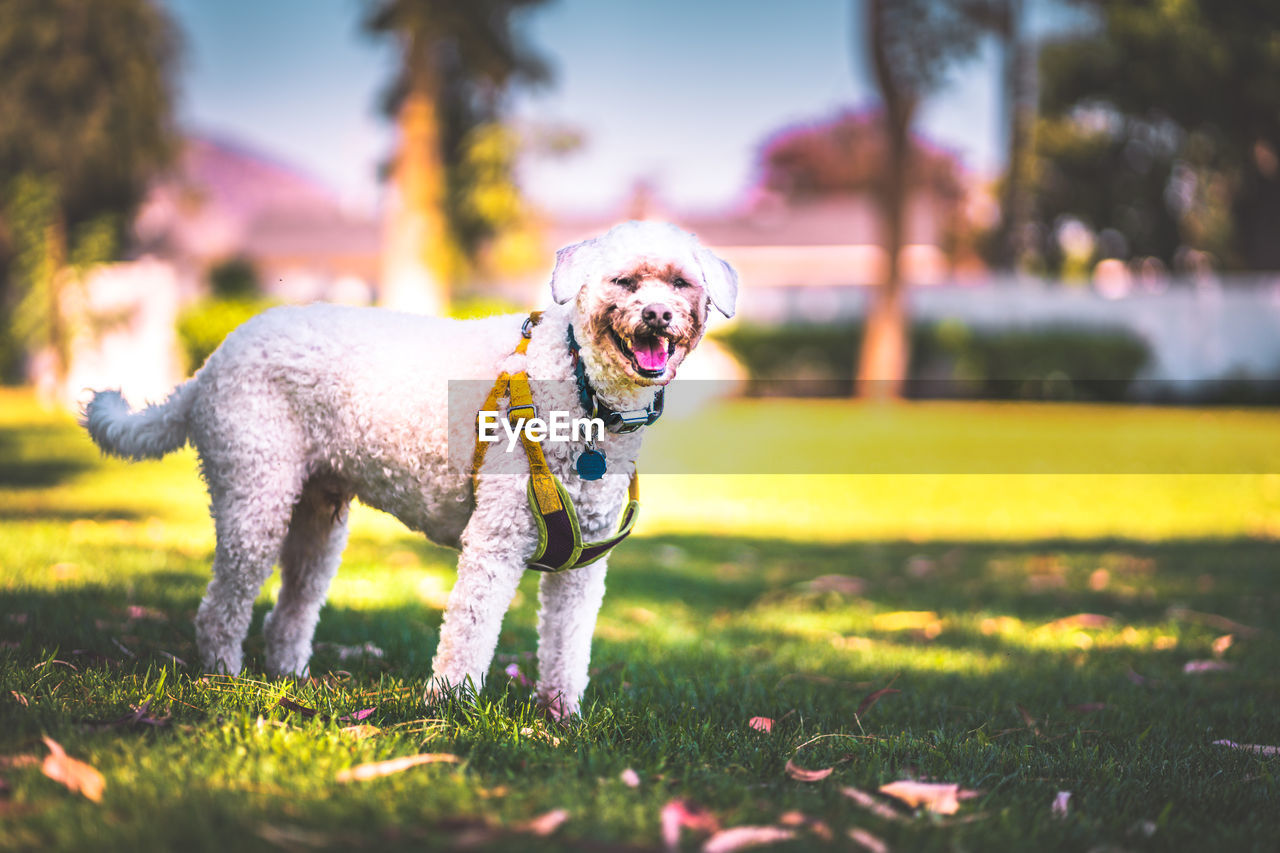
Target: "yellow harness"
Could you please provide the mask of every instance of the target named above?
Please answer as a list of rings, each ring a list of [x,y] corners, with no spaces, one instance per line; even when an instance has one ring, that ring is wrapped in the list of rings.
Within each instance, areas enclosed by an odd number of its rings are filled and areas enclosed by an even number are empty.
[[[522,370],[513,374],[504,371],[496,380],[485,401],[482,411],[496,411],[500,399],[508,397],[507,421],[517,430],[528,459],[530,473],[528,497],[539,532],[539,544],[526,565],[533,570],[553,573],[586,566],[602,558],[631,532],[638,515],[638,475],[633,472],[629,486],[629,500],[623,511],[617,531],[608,539],[587,543],[583,542],[578,518],[571,499],[560,481],[550,470],[539,442],[532,440],[523,428],[523,420],[537,416],[527,372]],[[473,457],[473,493],[478,485],[478,476],[489,444],[480,440],[477,418],[477,439]],[[540,321],[542,312],[532,312],[514,353],[526,355],[532,327]]]

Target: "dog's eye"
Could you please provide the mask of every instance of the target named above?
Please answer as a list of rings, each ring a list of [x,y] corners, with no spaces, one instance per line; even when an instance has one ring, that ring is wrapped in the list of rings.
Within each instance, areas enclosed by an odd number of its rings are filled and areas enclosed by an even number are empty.
[[[636,282],[634,278],[623,276],[613,279],[613,283],[628,290],[632,290],[636,287]]]
[[[677,277],[673,282],[674,287],[679,288],[687,288],[693,286],[687,280],[681,277]]]

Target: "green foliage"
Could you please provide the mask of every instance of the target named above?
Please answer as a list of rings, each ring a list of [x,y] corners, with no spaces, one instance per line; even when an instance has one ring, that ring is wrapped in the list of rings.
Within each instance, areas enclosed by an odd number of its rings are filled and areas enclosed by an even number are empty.
[[[176,35],[166,15],[149,0],[0,0],[0,116],[0,186],[27,172],[53,180],[60,211],[69,231],[105,212],[118,215],[117,228],[127,222],[150,177],[171,158],[176,142],[171,125],[171,80],[176,57]]]
[[[188,372],[198,369],[231,332],[248,320],[270,307],[272,303],[251,299],[210,299],[202,302],[184,312],[178,319],[178,335],[185,358]]]
[[[958,396],[988,398],[1037,398],[1065,394],[1085,399],[1122,400],[1128,385],[1149,360],[1149,347],[1128,330],[1050,326],[1011,330],[970,329],[956,322],[914,325],[910,331],[911,374],[915,392],[931,396]],[[852,390],[862,335],[862,327],[849,324],[793,324],[769,326],[742,323],[716,335],[744,366],[759,391],[788,395],[848,395]]]
[[[1153,3],[1146,0],[1086,0],[1079,5],[1093,8],[1097,28],[1053,40],[1041,50],[1040,72],[1042,123],[1037,138],[1035,202],[1045,241],[1060,216],[1072,215],[1099,232],[1109,228],[1124,236],[1130,247],[1099,256],[1153,255],[1169,266],[1181,263],[1186,249],[1209,254],[1216,265],[1252,269],[1280,268],[1280,246],[1273,238],[1280,216],[1280,57],[1273,35],[1280,26],[1280,6],[1260,0],[1227,3],[1216,0]]]
[[[177,143],[170,122],[172,98],[170,81],[176,58],[176,36],[166,16],[148,0],[0,0],[0,187],[6,198],[0,213],[0,250],[0,375],[13,378],[24,350],[50,344],[64,367],[70,332],[80,320],[60,315],[63,287],[75,285],[85,267],[114,259],[147,181],[171,158]]]
[[[477,0],[461,4],[452,0],[368,0],[364,28],[375,35],[394,35],[403,47],[402,66],[383,99],[387,115],[396,116],[408,92],[416,91],[430,98],[439,119],[439,158],[445,173],[444,213],[455,245],[467,263],[477,265],[481,249],[494,237],[519,225],[524,216],[513,174],[517,142],[515,134],[500,123],[505,91],[517,84],[538,84],[551,76],[545,62],[520,35],[517,19],[547,0]]]
[[[34,349],[51,343],[55,321],[55,281],[61,266],[60,227],[57,190],[54,181],[28,173],[22,173],[11,181],[4,210],[9,226],[14,255],[10,270],[11,279],[15,286],[14,307],[4,334],[21,349]]]
[[[260,277],[256,268],[251,260],[242,257],[229,259],[214,266],[209,272],[208,276],[211,292],[214,299],[247,301],[259,297],[261,293]]]
[[[135,466],[101,457],[69,419],[41,414],[29,397],[0,399],[0,756],[43,755],[46,735],[106,777],[103,803],[89,803],[21,761],[6,762],[0,850],[77,850],[244,849],[659,849],[663,805],[688,798],[727,827],[780,823],[790,811],[823,821],[834,841],[801,826],[795,849],[847,849],[849,830],[871,832],[895,850],[1269,849],[1280,832],[1275,758],[1214,745],[1216,740],[1275,745],[1280,723],[1274,676],[1280,633],[1274,540],[1260,531],[1280,519],[1280,494],[1262,478],[957,477],[933,499],[910,478],[816,477],[805,480],[806,500],[778,502],[780,478],[736,477],[718,512],[759,502],[771,512],[771,523],[743,533],[640,531],[615,552],[595,643],[584,717],[563,729],[549,726],[505,666],[535,675],[537,576],[524,577],[479,699],[426,708],[420,702],[456,557],[357,506],[349,548],[320,621],[311,681],[262,679],[261,623],[275,590],[257,600],[244,677],[205,676],[196,661],[191,619],[209,577],[213,531],[193,453]],[[956,783],[983,792],[953,819],[906,812],[893,820],[856,807],[843,788],[870,790],[904,777]],[[944,537],[956,517],[993,529],[996,517],[1035,515],[1044,506],[1117,524],[1111,537],[1044,540],[1051,524],[1014,541]],[[339,783],[334,776],[352,765],[422,752],[452,752],[462,763],[423,766],[369,782]],[[919,524],[911,538],[856,535],[859,518],[827,509],[852,492],[871,514],[889,500],[899,522]],[[707,501],[704,478],[688,477],[663,496],[680,498],[676,513]],[[569,820],[547,839],[529,833],[526,820],[563,808]],[[836,538],[820,543],[787,535],[815,513]],[[1042,407],[998,406],[991,413],[1042,427]],[[788,779],[786,762],[834,771],[814,784]],[[1166,532],[1144,535],[1152,507],[1171,509]],[[367,709],[369,731],[350,733],[342,716]],[[1220,659],[1229,669],[1187,675],[1186,663]],[[340,659],[341,650],[368,642],[385,654]],[[1060,790],[1074,793],[1065,818],[1049,807]],[[1256,539],[1241,536],[1243,513],[1258,514]],[[864,697],[889,683],[897,691],[860,710]],[[700,847],[707,834],[685,829],[682,850]],[[775,719],[768,735],[747,727],[753,715]],[[630,767],[641,779],[634,789],[619,778]],[[316,714],[280,706],[283,697]]]

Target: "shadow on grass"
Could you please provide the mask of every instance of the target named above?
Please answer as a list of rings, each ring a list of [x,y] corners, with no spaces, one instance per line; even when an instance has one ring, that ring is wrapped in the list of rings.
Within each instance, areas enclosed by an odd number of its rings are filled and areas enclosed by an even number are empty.
[[[57,486],[98,465],[95,457],[87,452],[67,456],[65,444],[51,439],[48,429],[39,427],[5,428],[0,431],[0,486],[13,489],[32,490]]]
[[[1082,612],[1103,616],[1113,633],[1125,627],[1150,633],[1185,630],[1201,641],[1229,632],[1232,624],[1263,630],[1268,642],[1250,644],[1252,656],[1274,645],[1280,589],[1272,544],[1263,541],[955,543],[802,544],[741,538],[672,536],[633,540],[616,553],[592,656],[598,672],[591,693],[597,700],[655,690],[688,701],[775,708],[800,699],[817,709],[824,697],[848,713],[851,685],[880,684],[899,672],[917,688],[945,684],[951,696],[989,707],[997,683],[1027,681],[1033,694],[1086,703],[1098,699],[1082,687],[1104,672],[1115,687],[1134,686],[1131,671],[1153,679],[1179,677],[1184,660],[1208,649],[1159,647],[1133,641],[1094,644],[1086,631],[1078,646],[1041,647],[1031,640],[1050,623]],[[191,621],[209,578],[205,570],[136,572],[116,584],[72,584],[61,590],[9,588],[0,595],[0,635],[12,663],[21,665],[78,651],[90,664],[127,668],[173,655],[198,668]],[[355,647],[369,641],[384,651],[383,657],[342,661],[332,649],[318,644],[313,670],[343,669],[375,682],[382,675],[424,682],[433,653],[442,612],[415,599],[392,607],[325,606],[316,643]],[[498,654],[519,657],[536,649],[536,574],[526,574],[520,603],[507,615]],[[876,622],[877,613],[937,614],[940,631],[901,629]],[[261,622],[269,604],[259,601],[245,649],[250,667],[262,665]],[[814,588],[814,578],[839,574],[854,595]],[[100,559],[108,565],[135,547],[104,548]],[[437,564],[442,553],[427,544],[418,546],[427,565]],[[1256,684],[1261,695],[1278,695],[1277,683]],[[1006,636],[1001,620],[1012,620],[1016,636]],[[173,565],[191,564],[191,558],[174,553]],[[376,576],[386,569],[351,569]]]

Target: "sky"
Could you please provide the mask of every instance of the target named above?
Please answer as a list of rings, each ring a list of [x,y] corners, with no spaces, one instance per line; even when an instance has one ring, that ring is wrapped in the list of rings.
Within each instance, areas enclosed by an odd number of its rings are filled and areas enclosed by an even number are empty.
[[[553,67],[553,82],[539,89],[512,93],[511,114],[521,122],[566,125],[583,133],[584,146],[564,158],[528,157],[521,163],[519,182],[536,205],[562,215],[607,212],[623,204],[638,180],[650,183],[665,206],[684,212],[724,210],[742,202],[751,186],[760,142],[783,127],[874,104],[874,88],[862,46],[860,5],[846,0],[554,0],[523,19],[525,36]],[[297,168],[330,186],[354,210],[373,210],[381,193],[376,170],[393,146],[393,127],[378,109],[379,96],[395,72],[395,47],[359,31],[363,0],[162,0],[184,35],[185,57],[179,83],[179,116],[184,128],[237,142]],[[1002,161],[997,47],[989,43],[972,59],[956,67],[947,86],[923,104],[918,129],[930,139],[956,152],[970,169],[994,175]],[[1032,2],[1032,32],[1043,32],[1069,25],[1066,11]]]

